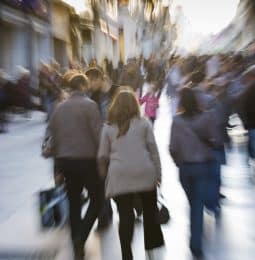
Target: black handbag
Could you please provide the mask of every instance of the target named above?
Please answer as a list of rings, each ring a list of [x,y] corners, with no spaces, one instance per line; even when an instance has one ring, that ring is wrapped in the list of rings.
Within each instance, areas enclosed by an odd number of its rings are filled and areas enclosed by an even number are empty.
[[[69,217],[69,205],[67,196],[64,185],[62,185],[54,188],[42,191],[39,192],[39,210],[41,226],[43,229],[48,228],[52,228],[63,227],[64,225],[68,223]]]
[[[160,225],[168,224],[168,223],[170,220],[171,219],[170,214],[168,209],[165,205],[164,198],[161,192],[162,191],[158,191],[158,211],[156,216],[157,220]]]

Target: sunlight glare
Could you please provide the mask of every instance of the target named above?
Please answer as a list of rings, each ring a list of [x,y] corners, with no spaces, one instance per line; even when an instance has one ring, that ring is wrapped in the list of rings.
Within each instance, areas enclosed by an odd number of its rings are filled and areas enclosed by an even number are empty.
[[[187,18],[192,28],[192,31],[206,35],[207,34],[214,34],[219,32],[227,26],[235,16],[239,2],[239,0],[173,0],[173,8],[175,9],[176,6],[182,6],[184,14]]]

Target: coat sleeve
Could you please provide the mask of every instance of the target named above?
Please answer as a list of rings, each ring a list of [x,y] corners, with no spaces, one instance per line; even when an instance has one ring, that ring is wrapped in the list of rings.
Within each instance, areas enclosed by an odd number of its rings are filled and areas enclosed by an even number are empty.
[[[99,110],[97,105],[95,104],[97,103],[93,103],[91,110],[89,114],[89,123],[92,135],[92,136],[97,147],[98,147],[99,143],[100,136],[102,127],[102,122]]]
[[[100,142],[97,159],[98,159],[98,164],[99,172],[101,177],[104,178],[107,176],[108,167],[110,159],[111,146],[109,137],[108,132],[108,127],[106,124],[103,128],[101,135]]]
[[[54,134],[55,129],[57,124],[58,112],[58,107],[59,106],[55,107],[51,116],[49,120],[47,128],[46,127],[45,137],[53,136]]]
[[[169,152],[174,161],[177,166],[178,164],[177,152],[178,150],[178,134],[177,136],[178,131],[178,127],[176,122],[175,119],[174,119],[172,124],[170,137],[169,148]]]
[[[56,145],[54,141],[54,132],[55,116],[55,112],[54,112],[50,119],[47,127],[45,133],[42,145],[42,156],[46,158],[53,157],[55,157],[55,145]],[[46,143],[47,143],[48,148],[43,148]],[[50,142],[46,140],[49,140],[50,137],[52,141],[49,143]],[[50,148],[49,145],[49,144],[50,144]]]
[[[207,136],[206,139],[208,140],[208,144],[210,147],[217,148],[222,146],[223,144],[221,140],[221,134],[220,130],[221,130],[217,121],[217,115],[215,111],[210,111],[212,112],[206,112],[205,130],[206,130],[205,132]]]
[[[154,164],[156,169],[156,173],[158,181],[161,181],[161,163],[159,154],[157,145],[155,139],[153,131],[151,124],[147,121],[146,122],[146,142],[147,148],[150,154],[152,160]]]

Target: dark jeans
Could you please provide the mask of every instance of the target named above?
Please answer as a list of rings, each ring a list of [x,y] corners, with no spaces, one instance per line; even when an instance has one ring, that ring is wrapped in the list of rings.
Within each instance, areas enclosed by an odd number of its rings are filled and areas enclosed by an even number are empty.
[[[113,214],[112,206],[111,205],[111,201],[110,199],[106,199],[103,203],[98,219],[98,226],[99,230],[101,227],[102,229],[108,227],[112,220]]]
[[[4,131],[5,130],[6,122],[6,117],[5,112],[0,110],[0,131]]]
[[[6,116],[7,106],[3,104],[2,105],[0,100],[0,131],[4,131],[5,129],[5,125],[6,127],[7,120]]]
[[[163,236],[160,225],[158,224],[156,219],[157,205],[157,195],[156,190],[148,192],[144,192],[137,194],[129,194],[117,196],[115,199],[117,206],[119,214],[119,234],[121,246],[123,260],[132,260],[133,258],[131,246],[134,230],[134,224],[135,220],[134,211],[134,196],[139,195],[142,201],[143,211],[144,237],[145,249],[150,250],[164,245],[164,241]]]
[[[248,145],[248,152],[249,156],[253,159],[255,159],[255,129],[249,129],[248,132],[248,138],[249,136]]]
[[[190,246],[193,251],[198,251],[202,250],[202,244],[203,222],[203,210],[206,194],[207,185],[208,179],[208,174],[209,168],[208,163],[185,163],[180,165],[180,180],[183,188],[187,196],[190,206],[190,221],[191,233]]]
[[[208,185],[207,186],[207,194],[205,206],[210,210],[213,211],[218,210],[216,209],[220,207],[220,197],[221,177],[221,165],[225,164],[226,162],[224,145],[223,147],[214,150],[214,156],[215,160],[208,163],[209,165]]]
[[[97,169],[97,164],[96,160],[80,160],[62,159],[57,160],[58,167],[64,175],[65,179],[66,187],[70,205],[70,221],[72,237],[73,241],[86,241],[95,221],[99,214],[101,207],[103,199],[103,190],[102,183],[100,180]],[[82,220],[81,215],[81,209],[82,205],[81,198],[81,194],[84,187],[87,189],[89,197],[89,205],[85,216]]]

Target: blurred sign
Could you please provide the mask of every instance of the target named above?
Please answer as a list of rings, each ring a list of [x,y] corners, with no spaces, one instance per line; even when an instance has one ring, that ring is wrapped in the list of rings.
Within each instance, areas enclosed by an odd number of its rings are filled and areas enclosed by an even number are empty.
[[[128,5],[129,1],[127,0],[119,0],[119,5]]]
[[[108,32],[107,23],[102,19],[98,20],[100,21],[100,28],[103,33],[108,34]]]
[[[108,26],[109,30],[109,34],[112,39],[117,41],[119,37],[117,36],[119,36],[118,32],[119,30],[117,29],[119,28],[111,25]]]

